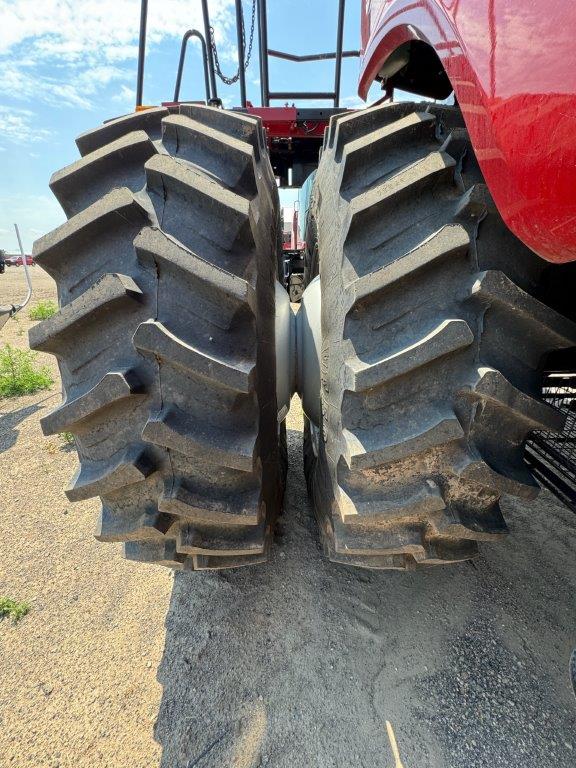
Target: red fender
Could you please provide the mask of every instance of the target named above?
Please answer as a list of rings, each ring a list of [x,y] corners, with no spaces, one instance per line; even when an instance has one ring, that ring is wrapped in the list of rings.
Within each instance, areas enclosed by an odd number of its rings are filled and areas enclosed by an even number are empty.
[[[522,241],[543,258],[553,262],[576,261],[576,47],[573,42],[576,25],[576,3],[571,0],[382,0],[363,0],[361,71],[358,90],[363,99],[385,61],[401,44],[415,40],[425,41],[435,49],[453,86],[488,186],[502,216],[509,227]]]

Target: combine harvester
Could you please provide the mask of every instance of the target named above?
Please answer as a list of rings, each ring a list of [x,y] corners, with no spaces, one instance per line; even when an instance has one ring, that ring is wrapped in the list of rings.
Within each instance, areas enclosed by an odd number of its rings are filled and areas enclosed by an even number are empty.
[[[344,0],[338,2],[336,51],[301,57],[269,49],[265,0],[254,0],[248,46],[240,0],[236,1],[239,67],[240,107],[222,109],[215,78],[221,75],[207,1],[203,0],[204,31],[189,30],[184,37],[174,98],[160,107],[142,107],[147,1],[142,6],[136,111],[78,137],[81,159],[53,175],[51,186],[69,221],[35,243],[34,258],[58,283],[60,311],[30,331],[31,347],[58,357],[65,393],[64,403],[42,420],[45,434],[73,431],[81,467],[66,492],[71,501],[101,496],[100,541],[124,541],[127,558],[189,569],[226,568],[265,561],[283,495],[286,460],[284,420],[293,390],[300,392],[305,413],[305,466],[325,551],[332,560],[364,567],[405,569],[467,560],[507,530],[498,502],[503,493],[531,500],[539,489],[534,476],[574,505],[574,384],[576,228],[574,51],[559,44],[552,17],[566,30],[576,26],[576,6],[564,0],[518,3],[518,15],[498,13],[493,0],[363,2],[361,51],[343,51]],[[278,187],[301,186],[314,171],[305,234],[304,294],[295,325],[286,293]],[[282,92],[269,90],[268,56],[294,61],[335,60],[334,89],[329,92]],[[360,97],[378,80],[385,94],[380,104],[349,112],[339,106],[342,59],[360,55]],[[184,102],[179,97],[187,40],[200,37],[204,53],[205,104]],[[257,34],[262,106],[253,107],[246,100],[245,71]],[[395,88],[438,101],[454,95],[454,104],[394,102]],[[332,102],[329,108],[302,108],[305,100]],[[270,107],[279,100],[300,106]]]

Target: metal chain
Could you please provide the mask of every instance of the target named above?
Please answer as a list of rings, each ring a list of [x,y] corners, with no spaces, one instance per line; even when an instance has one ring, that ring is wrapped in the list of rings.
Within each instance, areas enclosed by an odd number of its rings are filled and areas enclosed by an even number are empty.
[[[226,85],[231,85],[237,82],[240,76],[241,64],[239,64],[238,70],[234,76],[228,78],[222,71],[220,65],[216,44],[214,32],[214,28],[210,26],[210,43],[213,54],[216,74]],[[247,69],[250,62],[253,46],[254,31],[255,27],[256,0],[253,0],[252,4],[251,23],[250,37],[245,61],[243,64],[245,70]],[[242,11],[241,20],[241,29],[243,45],[244,50],[246,50],[246,43],[244,17],[244,13]]]

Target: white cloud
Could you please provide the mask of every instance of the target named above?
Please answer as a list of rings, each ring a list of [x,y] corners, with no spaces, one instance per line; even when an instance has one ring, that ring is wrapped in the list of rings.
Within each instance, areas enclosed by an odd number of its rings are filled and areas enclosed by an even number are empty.
[[[128,101],[132,104],[134,100],[135,96],[135,90],[123,84],[120,89],[113,97],[113,101],[118,102]]]
[[[41,234],[51,230],[63,222],[65,217],[57,201],[50,194],[40,195],[12,191],[8,194],[0,195],[0,249],[4,249],[10,252],[16,252],[18,246],[12,222],[18,222],[25,250],[29,252],[32,246],[32,242]]]
[[[357,109],[362,108],[366,106],[363,100],[359,96],[355,95],[345,96],[340,99],[340,106],[352,109]]]
[[[16,143],[28,144],[46,140],[51,136],[50,131],[39,127],[35,114],[30,110],[4,106],[0,105],[0,137]]]
[[[140,0],[87,0],[71,2],[63,0],[4,0],[0,10],[0,26],[2,33],[0,44],[0,54],[7,53],[20,43],[27,41],[31,43],[31,53],[77,60],[98,52],[104,60],[109,59],[110,50],[131,57],[134,53],[134,45],[138,38]],[[163,3],[151,3],[148,18],[148,41],[157,43],[167,36],[180,37],[185,30],[184,25],[202,28],[201,8],[199,3],[192,3],[187,0],[163,0]],[[216,29],[229,29],[233,21],[231,11],[234,6],[233,0],[213,0],[210,4],[211,20]]]
[[[2,70],[0,93],[15,99],[43,101],[48,104],[90,109],[93,96],[112,83],[133,77],[133,72],[123,69],[124,64],[137,58],[140,0],[41,0],[4,0],[0,4],[0,66]],[[179,39],[188,27],[203,28],[200,3],[187,0],[164,0],[150,4],[148,20],[148,45],[150,49],[168,38]],[[234,0],[210,0],[211,20],[222,48],[222,55],[225,59],[233,47]]]
[[[123,84],[122,84],[117,92],[112,96],[112,100],[115,104],[119,104],[121,110],[131,111],[135,103],[135,96],[136,98],[135,90]]]
[[[42,104],[74,110],[109,107],[112,102],[122,111],[130,111],[134,105],[134,76],[138,45],[140,0],[0,0],[0,153],[21,143],[17,150],[34,156],[34,144],[48,139],[55,154],[60,131],[50,122],[40,123],[38,115]],[[50,195],[29,194],[41,185],[39,181],[26,182],[26,191],[17,188],[25,183],[17,178],[15,183],[5,184],[0,195],[0,247],[13,251],[17,246],[12,226],[13,220],[19,223],[27,252],[37,236],[58,226],[65,218],[56,200]],[[188,27],[202,29],[201,4],[196,0],[154,0],[150,5],[148,24],[148,52],[152,52],[167,40],[173,53],[174,78],[180,39]],[[210,0],[211,21],[215,28],[222,61],[228,61],[235,48],[234,0]],[[250,2],[244,0],[246,12]],[[153,71],[147,70],[153,82]],[[52,135],[45,125],[52,127]]]
[[[36,102],[40,101],[53,106],[58,106],[62,105],[83,108],[90,108],[91,103],[83,94],[82,90],[74,79],[73,73],[62,73],[61,78],[51,77],[42,74],[43,68],[23,67],[13,61],[3,60],[0,56],[0,66],[2,70],[2,77],[0,81],[0,94],[26,102]]]

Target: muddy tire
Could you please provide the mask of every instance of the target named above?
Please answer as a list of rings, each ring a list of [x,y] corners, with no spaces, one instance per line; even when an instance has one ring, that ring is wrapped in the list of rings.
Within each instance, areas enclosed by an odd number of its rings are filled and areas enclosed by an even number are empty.
[[[64,389],[64,403],[41,421],[45,433],[73,432],[81,466],[65,493],[72,502],[100,495],[102,510],[97,539],[124,542],[127,558],[189,569],[225,568],[265,561],[274,519],[281,506],[284,470],[279,452],[283,438],[277,418],[274,342],[276,256],[279,245],[278,197],[259,120],[202,106],[183,106],[173,112],[159,107],[112,121],[76,140],[83,158],[54,175],[50,184],[69,221],[34,244],[35,259],[58,282],[59,313],[30,330],[31,347],[57,356]]]
[[[486,188],[458,109],[399,103],[332,118],[317,176],[314,215],[317,226],[322,302],[321,398],[322,424],[306,424],[305,463],[325,549],[331,560],[367,567],[402,569],[467,560],[476,554],[479,541],[495,540],[508,531],[498,503],[503,492],[530,499],[539,491],[523,460],[526,437],[534,429],[561,430],[564,417],[539,399],[542,363],[548,351],[576,345],[576,325],[543,302],[544,273],[551,269],[506,229]]]

